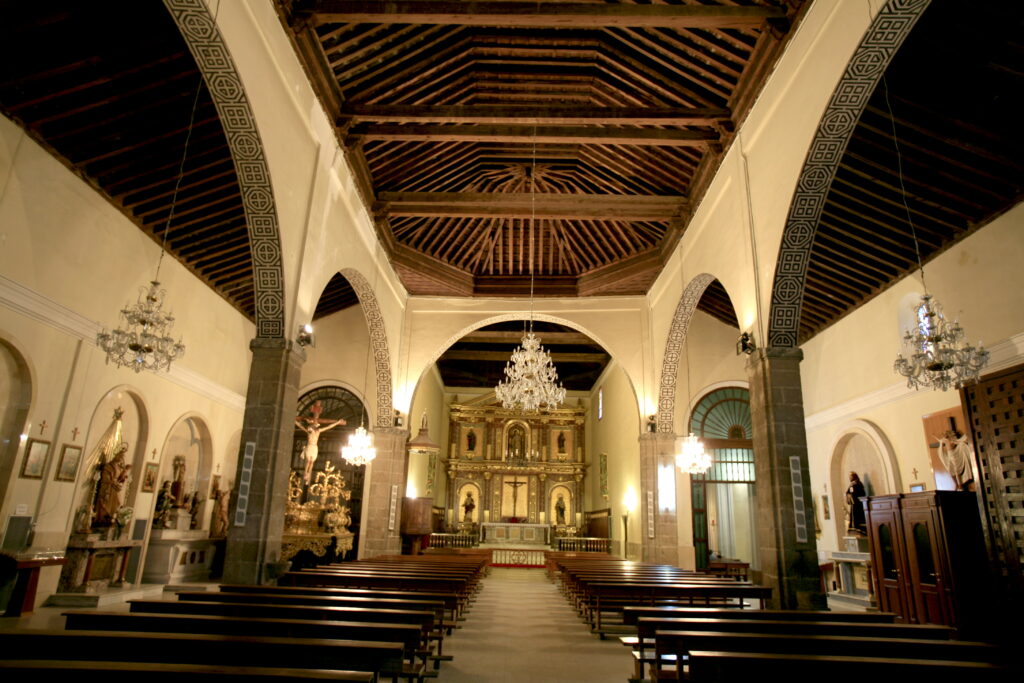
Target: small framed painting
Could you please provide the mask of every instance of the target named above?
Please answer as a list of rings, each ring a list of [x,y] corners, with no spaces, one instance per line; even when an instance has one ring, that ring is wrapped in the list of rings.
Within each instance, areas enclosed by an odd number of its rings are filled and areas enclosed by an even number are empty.
[[[26,446],[25,453],[20,473],[21,478],[26,478],[41,479],[43,474],[46,458],[51,442],[34,439],[29,439]]]
[[[81,446],[70,444],[64,444],[61,449],[61,453],[54,479],[60,481],[75,482],[83,450]]]
[[[911,483],[909,489],[910,487],[910,492],[922,492],[926,490],[926,487],[924,483]]]
[[[150,462],[145,464],[142,483],[140,491],[143,492],[152,492],[155,490],[158,473],[159,464]]]

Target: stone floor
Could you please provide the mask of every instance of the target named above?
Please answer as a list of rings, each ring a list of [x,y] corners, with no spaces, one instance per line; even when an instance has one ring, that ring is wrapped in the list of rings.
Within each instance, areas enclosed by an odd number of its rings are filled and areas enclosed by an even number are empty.
[[[493,568],[461,628],[445,644],[446,653],[454,655],[454,660],[442,665],[439,683],[465,683],[476,682],[497,683],[529,681],[538,683],[576,681],[594,683],[624,683],[632,674],[630,651],[614,638],[602,641],[590,632],[542,570]]]

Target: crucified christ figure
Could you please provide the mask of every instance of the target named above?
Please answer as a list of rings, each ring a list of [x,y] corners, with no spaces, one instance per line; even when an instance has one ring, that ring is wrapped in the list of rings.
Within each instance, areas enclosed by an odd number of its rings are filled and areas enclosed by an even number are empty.
[[[305,463],[303,480],[308,485],[310,481],[314,465],[318,455],[318,442],[320,434],[337,426],[346,424],[344,419],[332,421],[320,418],[323,409],[320,401],[316,401],[310,409],[311,417],[296,417],[296,425],[307,433],[307,443],[304,448],[302,454]]]

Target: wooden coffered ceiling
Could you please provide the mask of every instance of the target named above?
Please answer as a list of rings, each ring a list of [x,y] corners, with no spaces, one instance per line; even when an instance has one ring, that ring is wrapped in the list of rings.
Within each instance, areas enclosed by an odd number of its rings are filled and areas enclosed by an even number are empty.
[[[281,1],[276,5],[354,169],[384,247],[411,293],[527,296],[532,272],[539,297],[645,293],[682,234],[732,137],[801,16],[805,2],[746,0],[710,2],[339,2]],[[251,254],[232,158],[214,107],[179,31],[160,0],[0,2],[0,109],[152,237],[244,314],[254,317]],[[873,96],[842,159],[814,243],[800,326],[806,340],[912,271],[916,259],[903,190],[926,262],[1024,197],[1024,150],[1020,122],[1024,94],[1024,2],[932,2],[886,72],[885,85]],[[316,315],[324,315],[357,302],[343,276],[327,286]],[[716,283],[699,306],[727,324],[736,324],[729,297]],[[167,224],[193,103],[197,111],[174,216]]]
[[[645,293],[684,230],[690,214],[790,32],[803,2],[636,3],[632,2],[341,2],[330,0],[281,1],[281,16],[294,33],[296,48],[337,130],[392,261],[411,294],[526,296],[533,275],[538,296],[576,296]]]

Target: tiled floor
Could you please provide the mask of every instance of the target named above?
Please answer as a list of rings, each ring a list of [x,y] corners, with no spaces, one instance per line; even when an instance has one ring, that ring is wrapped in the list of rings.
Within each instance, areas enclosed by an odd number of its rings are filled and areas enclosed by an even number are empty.
[[[445,644],[445,652],[454,655],[454,661],[443,664],[439,681],[443,683],[567,682],[624,683],[632,673],[632,661],[629,650],[613,638],[604,641],[589,633],[589,627],[577,617],[573,610],[542,570],[493,568],[462,626]]]

